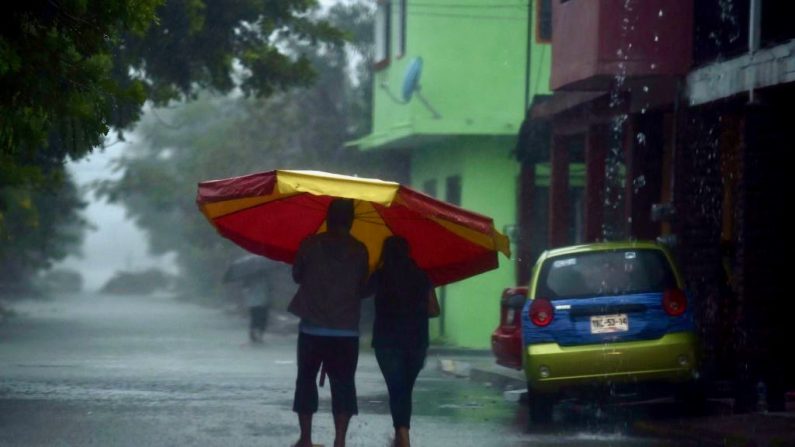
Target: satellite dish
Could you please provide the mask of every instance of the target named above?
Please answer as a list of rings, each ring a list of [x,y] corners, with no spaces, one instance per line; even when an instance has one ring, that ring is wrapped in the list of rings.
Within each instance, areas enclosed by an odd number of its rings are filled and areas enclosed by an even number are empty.
[[[423,62],[421,57],[416,57],[410,63],[405,73],[401,92],[403,101],[408,102],[410,101],[415,91],[419,90],[419,82],[422,70]]]
[[[410,63],[406,70],[403,81],[401,91],[401,99],[389,90],[388,85],[384,82],[380,83],[380,87],[385,91],[386,95],[395,102],[399,104],[405,105],[409,103],[413,96],[416,96],[421,103],[432,113],[434,119],[439,119],[442,117],[423,96],[421,93],[420,80],[423,63],[422,57],[416,57]]]

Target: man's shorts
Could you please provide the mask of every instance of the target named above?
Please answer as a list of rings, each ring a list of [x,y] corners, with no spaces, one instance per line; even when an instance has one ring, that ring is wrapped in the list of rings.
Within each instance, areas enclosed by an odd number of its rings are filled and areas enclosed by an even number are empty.
[[[300,332],[298,339],[297,357],[298,373],[293,407],[293,411],[300,414],[311,414],[316,412],[318,408],[317,375],[322,363],[330,380],[332,403],[332,413],[353,415],[358,413],[358,409],[354,377],[358,362],[359,348],[359,337],[321,336],[313,335]]]

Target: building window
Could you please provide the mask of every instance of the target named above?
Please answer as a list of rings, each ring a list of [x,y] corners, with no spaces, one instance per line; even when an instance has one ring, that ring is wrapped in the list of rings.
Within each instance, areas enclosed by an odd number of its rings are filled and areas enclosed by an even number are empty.
[[[788,8],[791,4],[787,2],[766,1],[761,3],[761,45],[765,47],[795,39],[795,27],[792,26],[792,14],[787,12]]]
[[[375,68],[383,68],[389,64],[390,50],[391,18],[391,1],[379,1],[377,7],[375,19],[375,28],[374,32],[375,44],[375,54],[374,60]]]
[[[552,38],[552,0],[536,0],[536,38],[538,42],[549,43]]]
[[[400,57],[406,54],[406,37],[407,15],[407,0],[397,0],[396,5],[396,15],[398,20],[397,29],[397,41],[398,47],[395,56]]]
[[[432,197],[437,197],[437,182],[435,179],[431,179],[424,182],[422,188],[423,192],[428,195]]]
[[[459,206],[461,205],[461,177],[457,175],[456,176],[446,177],[446,195],[445,200],[449,203]]]

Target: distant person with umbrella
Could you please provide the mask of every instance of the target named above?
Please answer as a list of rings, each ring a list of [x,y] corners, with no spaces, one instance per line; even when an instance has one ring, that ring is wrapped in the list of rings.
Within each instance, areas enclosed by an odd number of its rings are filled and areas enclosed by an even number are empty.
[[[359,341],[358,329],[362,296],[368,276],[368,253],[365,245],[350,235],[354,214],[353,200],[335,198],[329,205],[327,215],[327,231],[307,237],[301,242],[293,266],[293,278],[299,285],[299,289],[288,307],[289,311],[300,318],[297,352],[298,369],[293,409],[298,415],[301,434],[296,447],[311,447],[312,418],[318,407],[317,376],[322,364],[330,380],[335,436],[334,447],[344,447],[350,419],[358,410],[354,376],[358,361]]]
[[[242,293],[249,310],[250,321],[249,324],[249,337],[252,343],[262,343],[263,339],[263,335],[267,325],[269,314],[269,308],[268,285],[264,275],[260,276],[252,276],[245,277],[242,287]]]
[[[268,278],[268,271],[272,261],[260,256],[248,255],[236,259],[229,267],[223,277],[223,282],[235,284],[240,293],[243,303],[247,307],[249,314],[249,339],[254,343],[261,343],[268,322],[270,306],[270,282]]]
[[[417,376],[424,365],[429,341],[428,328],[428,318],[438,316],[438,304],[433,295],[433,286],[427,274],[417,266],[410,254],[410,248],[406,239],[398,236],[391,236],[384,241],[380,264],[369,280],[368,291],[375,292],[375,317],[373,329],[372,344],[389,393],[389,403],[395,431],[394,447],[408,447],[410,443],[409,433],[412,408],[412,393]]]

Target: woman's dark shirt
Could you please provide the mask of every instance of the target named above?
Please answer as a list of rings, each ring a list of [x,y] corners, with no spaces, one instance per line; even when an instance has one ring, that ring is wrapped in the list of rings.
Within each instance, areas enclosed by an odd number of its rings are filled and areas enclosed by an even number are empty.
[[[377,270],[371,275],[369,287],[375,294],[375,315],[372,344],[374,348],[424,349],[428,347],[428,296],[432,286],[427,274],[418,268],[412,266],[399,275],[394,274],[390,275],[382,269]]]

